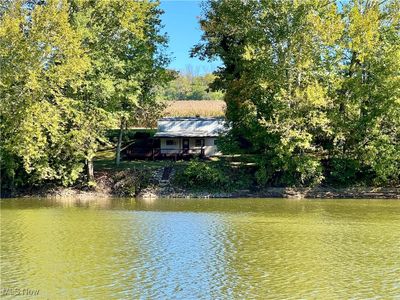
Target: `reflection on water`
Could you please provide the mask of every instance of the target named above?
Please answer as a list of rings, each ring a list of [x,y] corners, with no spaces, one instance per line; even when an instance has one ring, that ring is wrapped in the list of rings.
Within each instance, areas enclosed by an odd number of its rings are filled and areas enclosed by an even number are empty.
[[[84,298],[89,299],[129,299],[134,298],[171,299],[257,298],[261,299],[316,298],[320,299],[367,298],[400,298],[400,201],[354,200],[329,200],[237,199],[162,200],[137,202],[133,199],[119,199],[85,202],[36,199],[2,199],[1,206],[1,288],[28,288],[40,290],[39,298],[58,299]]]

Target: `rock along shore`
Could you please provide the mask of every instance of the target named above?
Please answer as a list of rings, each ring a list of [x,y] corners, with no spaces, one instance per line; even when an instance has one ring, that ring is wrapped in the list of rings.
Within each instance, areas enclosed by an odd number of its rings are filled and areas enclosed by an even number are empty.
[[[241,190],[233,192],[218,192],[198,191],[170,190],[155,188],[146,189],[138,195],[141,198],[280,198],[303,199],[400,199],[400,188],[281,188],[271,187],[259,191]]]

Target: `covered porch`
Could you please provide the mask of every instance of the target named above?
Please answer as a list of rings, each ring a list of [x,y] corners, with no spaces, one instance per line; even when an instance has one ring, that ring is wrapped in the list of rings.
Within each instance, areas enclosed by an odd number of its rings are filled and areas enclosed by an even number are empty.
[[[166,156],[178,156],[182,157],[187,156],[201,156],[199,157],[211,156],[215,154],[215,138],[207,137],[161,137],[160,140],[160,151],[161,155]]]

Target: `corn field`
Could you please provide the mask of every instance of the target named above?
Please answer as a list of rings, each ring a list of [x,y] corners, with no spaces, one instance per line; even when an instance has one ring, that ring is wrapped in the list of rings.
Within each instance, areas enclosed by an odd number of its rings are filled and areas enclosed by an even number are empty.
[[[172,101],[168,103],[167,107],[164,112],[164,117],[191,117],[195,116],[208,117],[217,117],[224,116],[226,106],[224,101],[220,100],[179,100],[175,101]]]

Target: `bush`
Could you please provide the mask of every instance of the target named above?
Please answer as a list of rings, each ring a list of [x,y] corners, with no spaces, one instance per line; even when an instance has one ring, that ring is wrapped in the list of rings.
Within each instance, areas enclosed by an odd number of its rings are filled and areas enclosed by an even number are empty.
[[[240,167],[233,167],[228,163],[223,161],[213,162],[209,162],[201,161],[197,159],[189,162],[188,166],[177,171],[174,181],[176,185],[185,188],[194,190],[201,189],[230,192],[242,189],[251,189],[254,185],[254,176],[251,169]]]
[[[135,170],[126,169],[126,170],[118,172],[113,175],[113,179],[114,183],[113,186],[113,190],[114,194],[121,196],[128,197],[132,197],[139,193],[142,190],[146,188],[150,185],[151,174],[151,170],[147,169],[139,170],[133,169]]]
[[[258,158],[256,161],[258,168],[254,175],[257,183],[260,187],[269,186],[314,186],[320,184],[324,178],[322,166],[318,160],[310,156],[302,156],[299,155],[295,156],[289,156],[268,158],[264,157]]]
[[[323,170],[321,164],[319,160],[312,157],[305,156],[301,156],[294,160],[296,166],[295,171],[297,174],[298,182],[303,186],[315,186],[321,183],[324,178],[323,174]]]
[[[329,176],[328,180],[330,183],[342,186],[346,186],[350,184],[354,184],[357,180],[357,174],[360,169],[360,165],[358,161],[348,158],[334,158],[329,161],[329,165],[328,172]]]
[[[188,166],[182,171],[177,173],[175,179],[178,184],[182,186],[186,186],[190,188],[203,188],[205,187],[214,189],[226,187],[228,183],[228,179],[224,176],[223,171],[210,163],[200,161],[196,159],[189,162]]]

